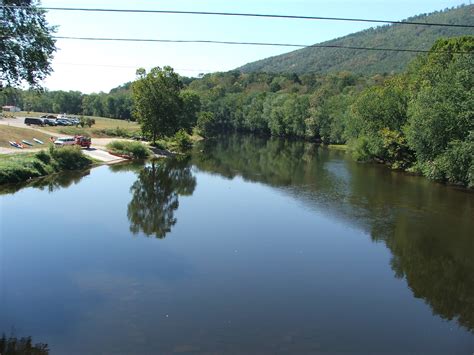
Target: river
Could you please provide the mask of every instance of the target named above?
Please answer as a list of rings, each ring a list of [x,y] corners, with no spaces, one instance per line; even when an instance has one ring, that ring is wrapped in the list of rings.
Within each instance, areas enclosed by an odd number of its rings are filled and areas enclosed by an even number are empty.
[[[156,354],[184,353],[227,354],[473,354],[474,346],[474,193],[393,171],[382,166],[354,163],[344,152],[322,148],[314,144],[236,135],[203,142],[193,149],[191,157],[98,167],[86,172],[64,174],[21,185],[8,185],[0,189],[0,332],[11,338],[31,337],[33,344],[45,343],[51,354]]]

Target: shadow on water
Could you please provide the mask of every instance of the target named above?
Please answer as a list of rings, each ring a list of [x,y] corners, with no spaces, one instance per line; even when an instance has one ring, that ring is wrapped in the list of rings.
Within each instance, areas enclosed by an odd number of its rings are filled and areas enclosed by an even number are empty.
[[[365,231],[376,242],[384,242],[392,254],[391,266],[396,278],[405,278],[415,297],[423,299],[435,313],[448,320],[456,319],[459,324],[470,331],[474,331],[474,260],[471,255],[474,250],[474,239],[471,234],[474,229],[474,194],[469,191],[458,190],[420,178],[391,171],[383,166],[358,164],[344,157],[344,152],[325,149],[307,142],[294,142],[277,139],[266,139],[237,135],[222,139],[204,142],[194,149],[193,163],[199,170],[229,178],[240,176],[249,181],[263,183],[278,189],[300,201],[310,209],[316,209]]]
[[[196,180],[192,173],[189,163],[189,158],[182,158],[178,159],[171,159],[164,161],[152,161],[141,169],[138,173],[137,179],[131,186],[132,199],[128,205],[127,215],[130,222],[130,231],[134,234],[142,232],[147,236],[154,236],[157,238],[163,238],[170,232],[172,227],[176,224],[177,220],[174,214],[179,206],[178,195],[191,195],[196,187]]]

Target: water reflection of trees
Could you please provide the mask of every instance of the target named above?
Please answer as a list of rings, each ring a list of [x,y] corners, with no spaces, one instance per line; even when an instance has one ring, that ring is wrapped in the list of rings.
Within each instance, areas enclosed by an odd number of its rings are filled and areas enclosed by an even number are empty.
[[[79,183],[82,179],[90,174],[90,170],[84,170],[80,171],[69,171],[56,174],[50,175],[30,181],[22,183],[8,184],[4,185],[0,187],[0,195],[5,194],[12,194],[17,192],[22,189],[31,187],[52,192]]]
[[[12,336],[6,337],[5,334],[0,338],[0,354],[5,355],[45,355],[49,354],[48,344],[39,343],[33,344],[31,337],[25,337],[19,338]]]
[[[342,153],[321,148],[310,143],[258,138],[246,136],[233,136],[228,139],[207,142],[196,148],[193,160],[198,169],[231,178],[238,175],[250,181],[261,182],[282,190],[314,208],[336,216],[366,231],[377,242],[383,241],[392,253],[391,265],[396,277],[405,278],[415,297],[424,299],[435,313],[446,319],[456,319],[459,324],[474,331],[474,260],[472,256],[474,241],[471,234],[474,227],[474,199],[472,193],[456,190],[418,178],[394,172],[379,166],[357,164],[349,160],[341,161]]]
[[[178,195],[191,195],[196,187],[196,181],[192,173],[188,158],[182,158],[180,159],[170,159],[165,161],[157,162],[153,161],[142,169],[138,174],[138,178],[130,189],[133,197],[128,206],[128,216],[130,223],[130,229],[135,235],[141,231],[148,236],[154,235],[158,238],[164,238],[177,221],[174,215],[179,205]]]

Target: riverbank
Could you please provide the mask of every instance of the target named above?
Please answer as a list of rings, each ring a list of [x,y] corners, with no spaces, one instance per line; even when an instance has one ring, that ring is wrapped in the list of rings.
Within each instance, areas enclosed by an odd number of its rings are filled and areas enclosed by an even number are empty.
[[[0,184],[13,183],[26,181],[30,179],[44,176],[63,171],[78,170],[86,168],[92,165],[95,161],[83,154],[79,147],[63,147],[59,149],[52,147],[50,149],[41,151],[34,153],[30,153],[10,155],[4,155],[0,156]]]

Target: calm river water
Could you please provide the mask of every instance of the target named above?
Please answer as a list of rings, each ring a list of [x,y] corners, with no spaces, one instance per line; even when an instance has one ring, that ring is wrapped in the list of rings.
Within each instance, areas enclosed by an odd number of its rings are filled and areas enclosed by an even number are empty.
[[[158,354],[181,353],[239,354],[470,354],[474,353],[474,194],[388,170],[381,166],[353,163],[343,152],[324,149],[308,143],[234,136],[216,142],[208,141],[195,148],[191,158],[100,167],[88,171],[40,180],[26,186],[12,185],[0,190],[0,332],[11,338],[31,337],[33,343],[47,344],[51,354]]]

